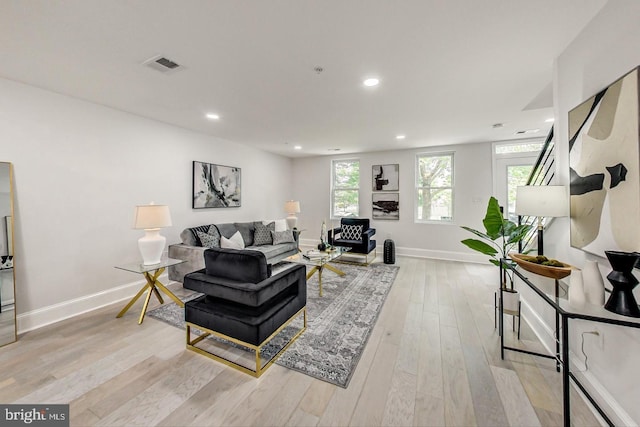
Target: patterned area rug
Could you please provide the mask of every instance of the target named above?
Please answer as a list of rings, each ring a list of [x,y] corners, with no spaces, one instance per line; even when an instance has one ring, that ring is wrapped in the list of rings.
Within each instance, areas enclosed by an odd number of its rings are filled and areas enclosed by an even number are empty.
[[[364,267],[345,264],[332,264],[346,273],[343,278],[328,270],[323,271],[323,297],[318,296],[318,277],[316,273],[308,282],[307,305],[308,319],[307,330],[275,362],[280,365],[346,388],[356,367],[399,268],[395,266],[383,264],[373,264],[368,267]],[[150,311],[146,314],[180,328],[184,328],[184,311],[175,304],[169,303]],[[296,320],[273,339],[263,350],[262,354],[267,360],[287,343],[289,339],[302,325],[302,320]]]

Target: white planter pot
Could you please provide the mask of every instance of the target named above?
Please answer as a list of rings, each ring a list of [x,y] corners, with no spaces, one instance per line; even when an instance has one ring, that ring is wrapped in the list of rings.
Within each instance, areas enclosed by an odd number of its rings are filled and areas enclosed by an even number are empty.
[[[503,302],[503,309],[504,313],[510,315],[519,316],[519,312],[520,296],[519,292],[515,290],[511,291],[512,290],[502,290]]]

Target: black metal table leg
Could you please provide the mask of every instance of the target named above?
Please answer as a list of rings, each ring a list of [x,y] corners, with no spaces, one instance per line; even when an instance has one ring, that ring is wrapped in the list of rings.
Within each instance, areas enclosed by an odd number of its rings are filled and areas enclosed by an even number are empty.
[[[568,332],[568,317],[562,315],[562,362],[563,366],[562,373],[563,379],[562,383],[563,391],[563,423],[565,427],[570,427],[570,376],[569,346],[568,343],[569,339]]]
[[[557,372],[560,372],[560,359],[559,361],[560,353],[560,337],[558,332],[560,324],[560,315],[558,311],[559,310],[555,310],[555,330],[556,352],[556,368]],[[556,303],[558,303],[559,293],[559,283],[558,279],[555,279],[555,293]]]

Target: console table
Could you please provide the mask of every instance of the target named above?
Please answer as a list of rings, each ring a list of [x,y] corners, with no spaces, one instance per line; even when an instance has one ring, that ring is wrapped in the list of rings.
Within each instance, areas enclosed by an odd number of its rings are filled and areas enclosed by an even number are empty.
[[[158,280],[159,276],[164,272],[167,267],[179,264],[186,261],[182,260],[168,258],[157,264],[147,265],[137,263],[118,265],[114,267],[126,271],[143,274],[147,282],[125,307],[118,313],[117,318],[121,318],[141,296],[147,289],[148,291],[138,322],[140,324],[143,322],[152,293],[154,293],[161,304],[165,304],[158,290],[163,292],[181,307],[184,307],[184,303]]]
[[[509,269],[549,305],[555,310],[556,318],[560,316],[561,330],[560,338],[556,335],[556,340],[561,350],[558,355],[551,355],[512,347],[504,346],[502,289],[500,289],[500,298],[499,305],[500,315],[499,324],[501,355],[503,360],[505,350],[525,353],[531,355],[554,359],[562,366],[563,423],[565,427],[570,427],[570,382],[573,381],[579,389],[607,423],[610,427],[615,425],[570,370],[569,351],[569,319],[576,319],[640,329],[640,318],[634,318],[620,315],[607,311],[602,307],[590,304],[585,304],[578,307],[570,305],[568,301],[547,294],[534,284],[524,275],[513,267],[503,259],[500,259],[500,279],[504,269]]]

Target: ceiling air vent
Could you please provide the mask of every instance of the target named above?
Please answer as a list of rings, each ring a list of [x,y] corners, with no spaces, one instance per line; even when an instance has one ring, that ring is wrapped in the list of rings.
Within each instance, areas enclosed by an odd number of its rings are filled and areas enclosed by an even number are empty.
[[[173,73],[184,68],[184,67],[180,65],[174,61],[161,55],[157,55],[143,62],[143,64],[157,71],[167,74]]]

